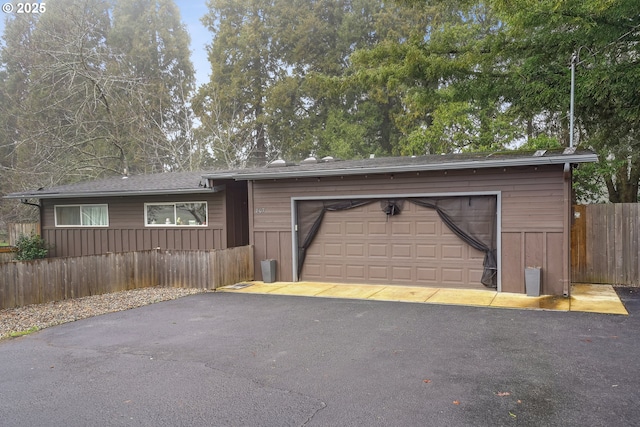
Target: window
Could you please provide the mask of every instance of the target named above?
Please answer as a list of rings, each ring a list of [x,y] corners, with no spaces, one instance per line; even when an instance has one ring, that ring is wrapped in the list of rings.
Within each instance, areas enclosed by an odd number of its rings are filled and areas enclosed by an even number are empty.
[[[55,206],[55,223],[56,227],[72,227],[76,226],[85,227],[106,227],[109,225],[108,216],[108,205],[61,205],[59,206]]]
[[[182,202],[178,203],[149,203],[145,204],[145,226],[206,226],[208,221],[207,214],[208,211],[206,202]]]

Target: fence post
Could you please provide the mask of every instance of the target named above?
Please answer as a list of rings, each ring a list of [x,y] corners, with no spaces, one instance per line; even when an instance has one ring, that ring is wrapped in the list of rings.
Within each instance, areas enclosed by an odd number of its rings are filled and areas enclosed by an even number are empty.
[[[585,205],[574,205],[571,229],[571,278],[572,282],[580,282],[585,273],[586,261],[586,241],[585,243],[586,234],[587,210]]]

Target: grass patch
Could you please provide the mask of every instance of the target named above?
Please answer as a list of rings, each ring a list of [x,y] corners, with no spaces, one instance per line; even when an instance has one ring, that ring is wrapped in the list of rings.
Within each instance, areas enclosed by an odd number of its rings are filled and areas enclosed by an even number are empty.
[[[39,330],[39,327],[35,326],[32,327],[24,331],[19,331],[17,332],[13,331],[9,333],[9,337],[14,338],[20,337],[23,336],[30,334]]]

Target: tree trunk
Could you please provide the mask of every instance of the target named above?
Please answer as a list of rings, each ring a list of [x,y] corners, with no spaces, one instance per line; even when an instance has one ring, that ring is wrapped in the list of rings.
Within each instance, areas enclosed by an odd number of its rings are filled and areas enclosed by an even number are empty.
[[[633,158],[629,164],[622,165],[617,171],[614,177],[605,177],[605,180],[609,195],[609,201],[612,203],[638,203],[638,191],[640,179],[640,158],[634,159]]]

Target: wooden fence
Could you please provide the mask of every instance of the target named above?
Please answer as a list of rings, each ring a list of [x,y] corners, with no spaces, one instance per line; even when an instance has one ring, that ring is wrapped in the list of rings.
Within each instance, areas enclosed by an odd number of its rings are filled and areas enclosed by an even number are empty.
[[[30,236],[32,234],[40,235],[40,223],[8,223],[9,239],[9,245],[14,247],[19,237],[22,235]]]
[[[11,247],[0,247],[0,264],[6,262],[13,261],[15,258],[15,248]]]
[[[242,281],[252,280],[254,272],[252,245],[222,250],[200,251],[159,250],[119,253],[79,257],[57,258],[0,264],[0,309],[15,307],[154,286],[213,289]]]
[[[640,250],[640,204],[614,204],[580,205],[574,206],[574,215],[571,233],[572,246],[571,255],[572,281],[580,283],[591,283],[640,285],[640,270],[639,266]]]

